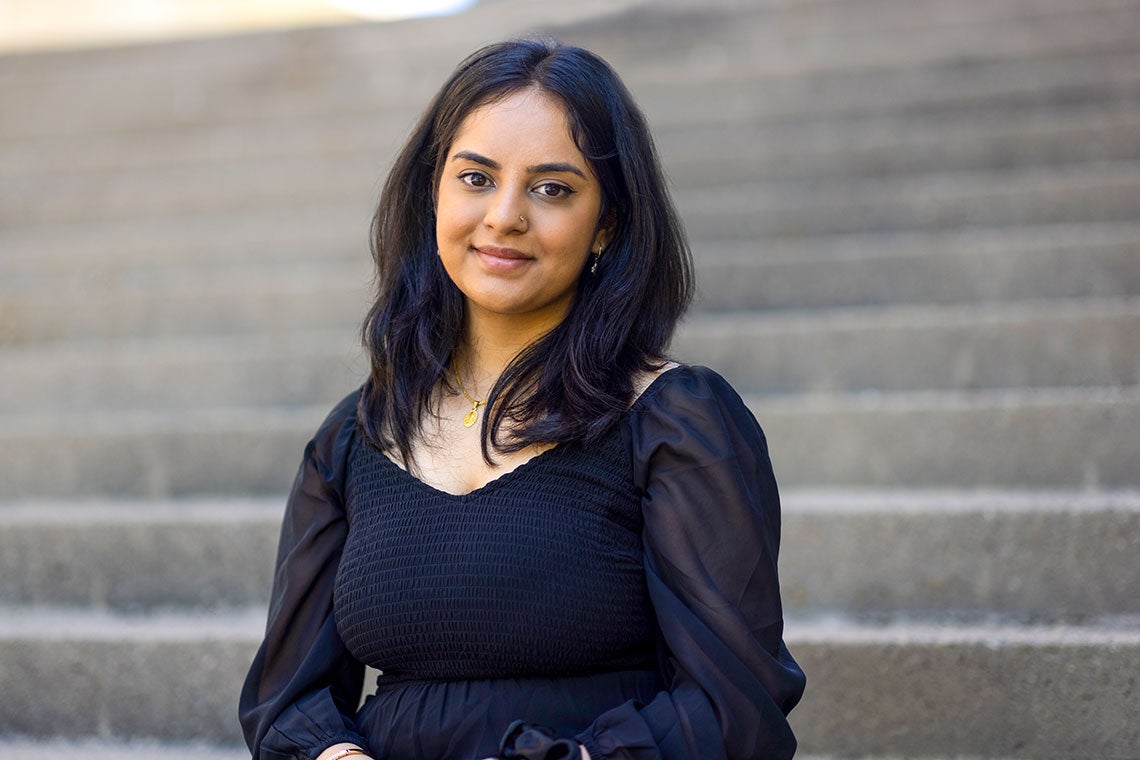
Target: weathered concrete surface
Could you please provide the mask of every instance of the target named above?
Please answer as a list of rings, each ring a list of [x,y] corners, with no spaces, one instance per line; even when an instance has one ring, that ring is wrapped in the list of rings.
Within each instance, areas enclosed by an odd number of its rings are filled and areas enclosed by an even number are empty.
[[[822,624],[816,627],[788,625],[789,648],[809,675],[808,695],[791,717],[805,753],[827,751],[842,755],[958,756],[971,755],[1048,759],[1134,756],[1140,744],[1140,693],[1135,686],[1140,670],[1140,637],[1132,626],[1124,630],[954,628],[897,625],[881,629]]]

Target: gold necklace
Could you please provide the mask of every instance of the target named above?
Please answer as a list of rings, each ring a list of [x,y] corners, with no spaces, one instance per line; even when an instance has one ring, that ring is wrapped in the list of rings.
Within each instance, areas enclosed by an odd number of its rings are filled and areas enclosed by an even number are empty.
[[[463,423],[465,427],[470,428],[476,423],[478,416],[478,410],[481,405],[484,405],[488,402],[477,400],[471,397],[466,390],[463,384],[459,370],[453,370],[460,390],[462,394],[468,402],[472,403],[472,407],[466,414],[463,419]]]

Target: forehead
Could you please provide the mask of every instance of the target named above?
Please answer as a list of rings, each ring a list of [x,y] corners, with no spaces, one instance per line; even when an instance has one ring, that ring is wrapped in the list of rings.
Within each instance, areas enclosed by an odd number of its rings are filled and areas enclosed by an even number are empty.
[[[502,163],[515,159],[528,163],[555,161],[573,161],[588,171],[590,167],[574,141],[565,109],[561,102],[537,89],[528,89],[515,92],[500,100],[483,105],[471,111],[461,123],[450,148],[449,155],[461,150],[472,150]]]

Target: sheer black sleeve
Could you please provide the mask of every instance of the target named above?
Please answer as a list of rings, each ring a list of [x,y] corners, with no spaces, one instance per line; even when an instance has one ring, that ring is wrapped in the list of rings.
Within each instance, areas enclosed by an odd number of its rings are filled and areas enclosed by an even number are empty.
[[[346,459],[355,430],[356,392],[337,405],[307,446],[287,503],[278,552],[265,638],[255,657],[240,695],[239,717],[248,746],[257,760],[312,760],[326,748],[342,741],[366,746],[353,721],[362,687],[364,667],[346,651],[333,616],[333,586],[347,530],[343,500]]]
[[[577,738],[596,760],[733,760],[792,757],[797,743],[785,717],[802,696],[806,678],[782,642],[783,624],[777,569],[780,528],[779,498],[763,432],[738,394],[717,373],[701,367],[680,367],[660,377],[631,411],[629,431],[635,481],[643,495],[645,567],[649,591],[662,637],[661,660],[667,688],[644,706],[632,701],[603,714]]]

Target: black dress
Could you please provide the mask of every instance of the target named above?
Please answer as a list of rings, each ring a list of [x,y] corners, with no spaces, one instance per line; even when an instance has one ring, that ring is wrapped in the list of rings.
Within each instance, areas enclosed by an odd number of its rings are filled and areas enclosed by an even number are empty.
[[[266,633],[241,693],[240,718],[255,758],[314,758],[334,743],[349,741],[367,747],[378,760],[476,760],[495,754],[500,737],[514,718],[547,726],[582,743],[596,760],[791,758],[796,743],[785,717],[802,695],[805,678],[785,647],[777,573],[780,506],[763,433],[737,393],[711,369],[682,366],[659,376],[606,438],[593,446],[560,444],[467,495],[451,495],[424,484],[362,440],[356,428],[357,391],[337,406],[308,445],[287,506]],[[377,690],[357,711],[365,663],[382,671]]]

